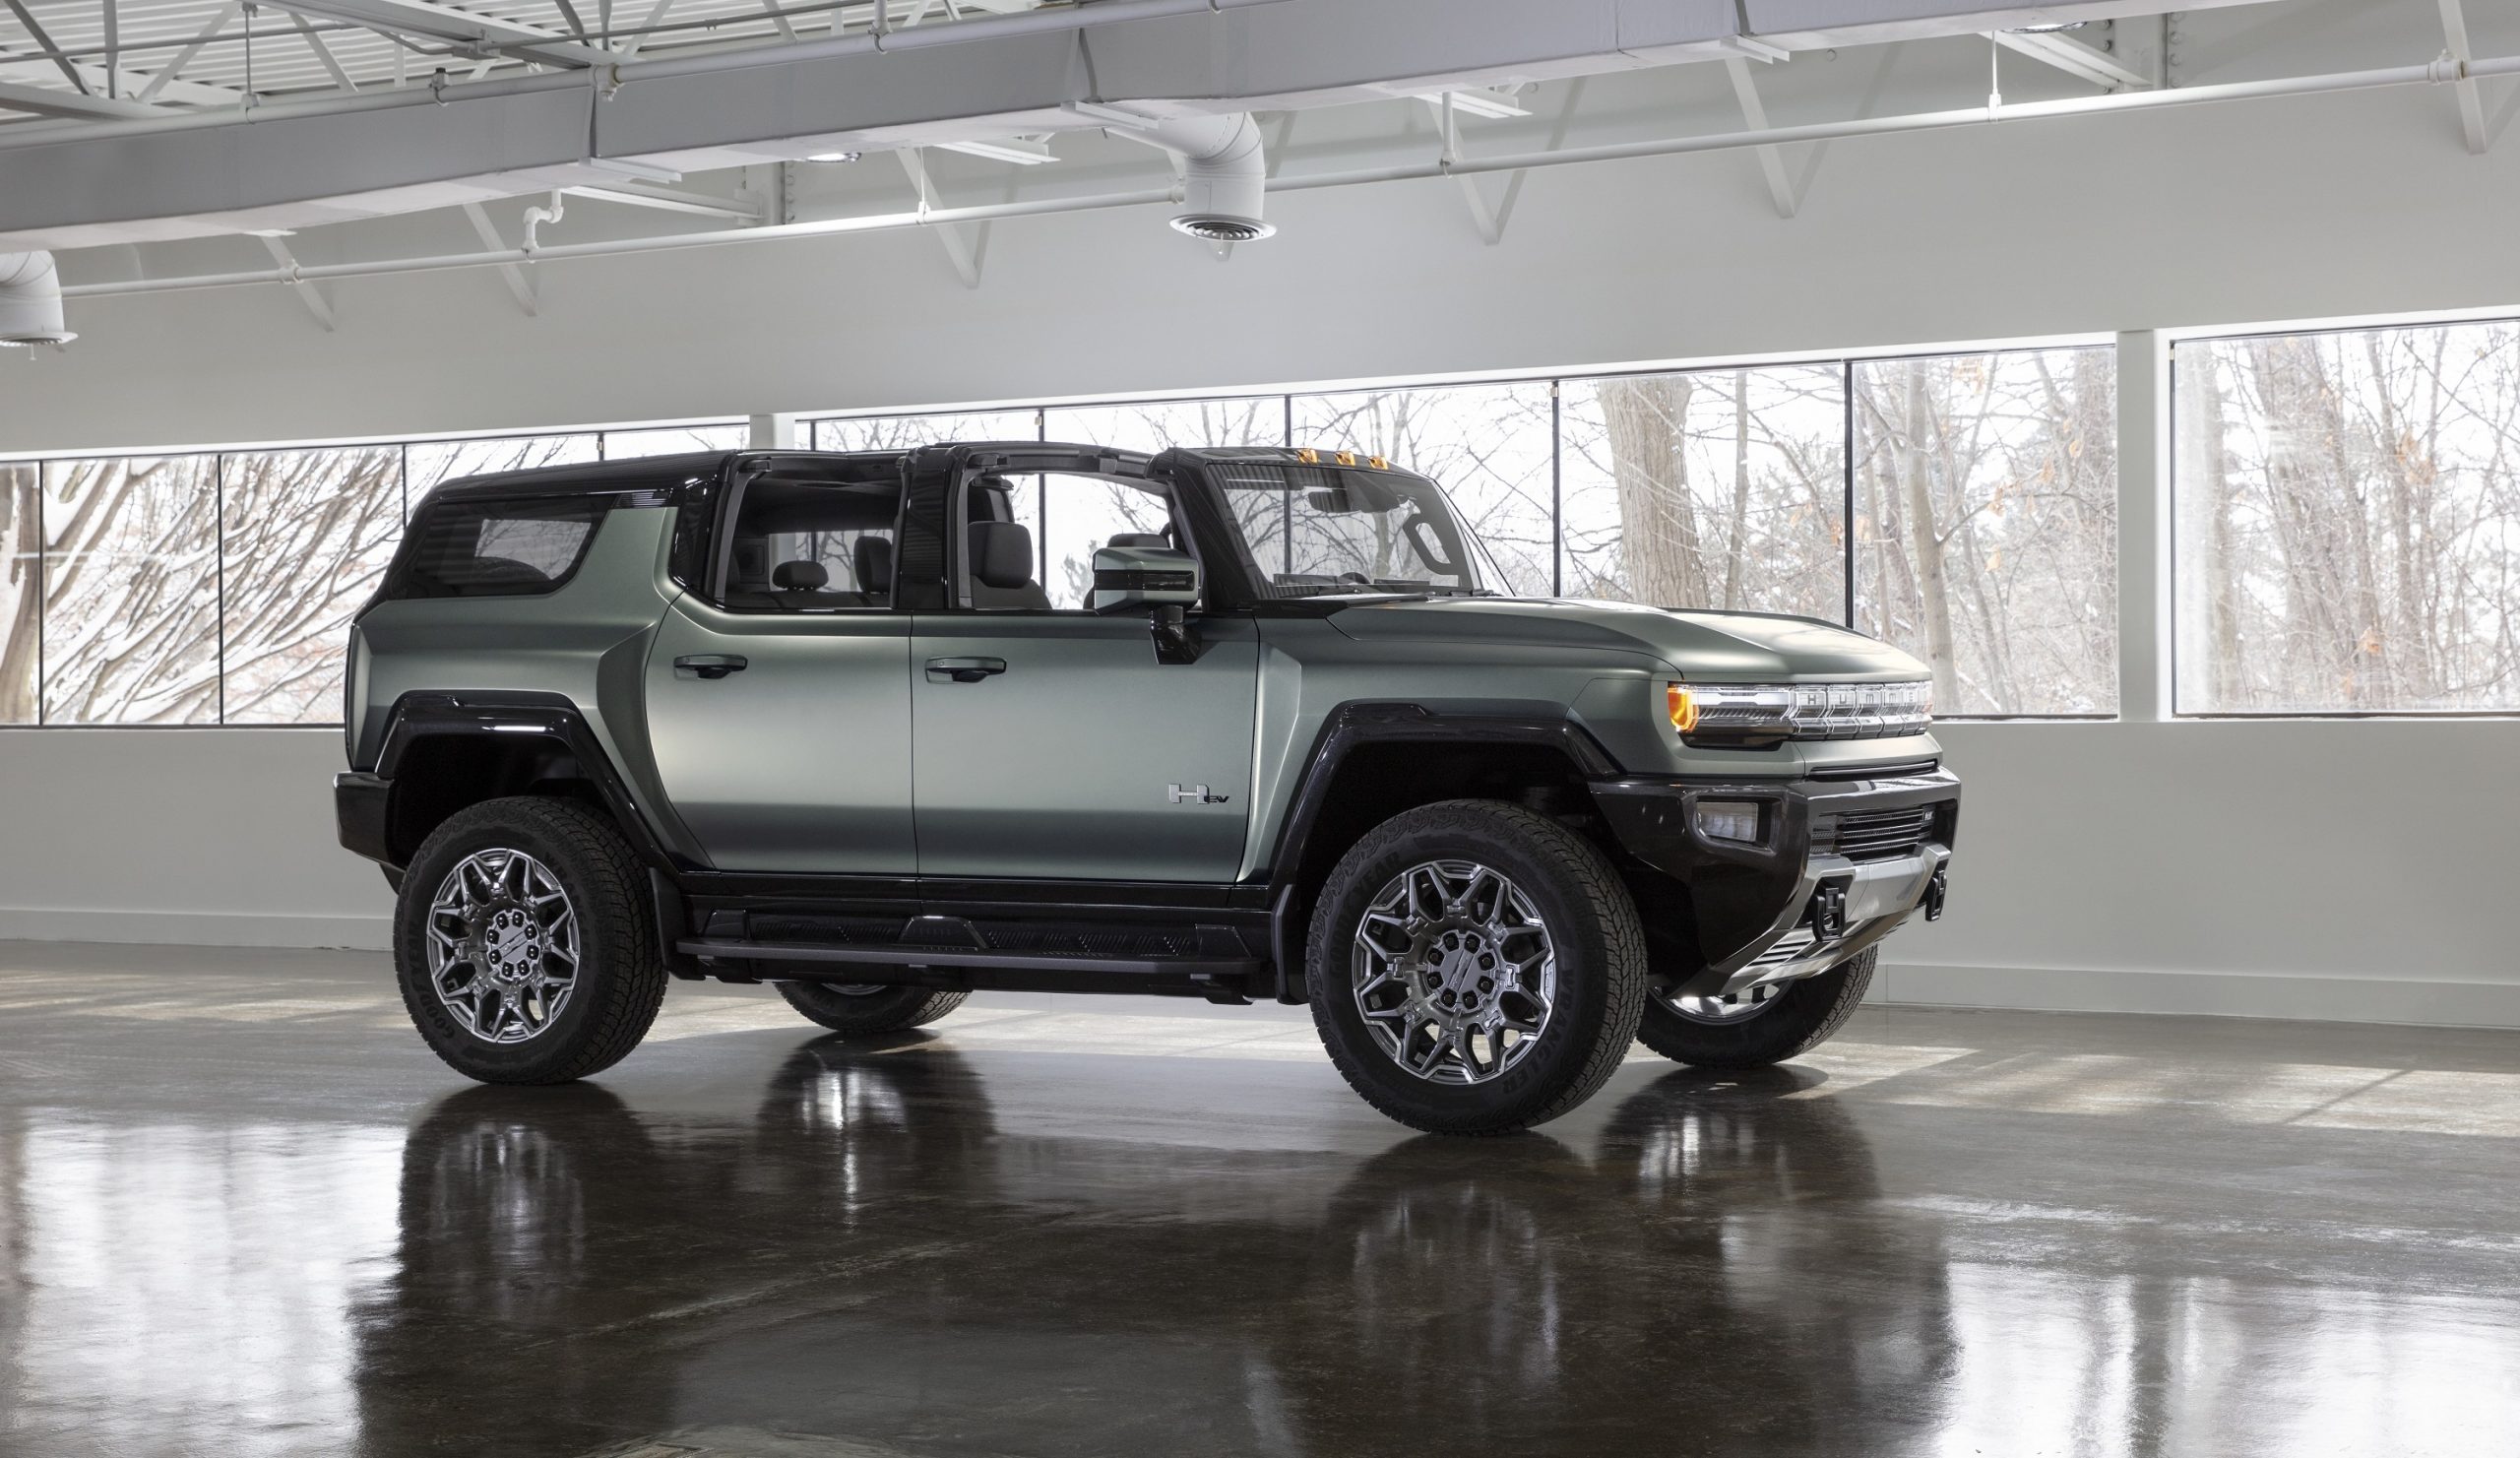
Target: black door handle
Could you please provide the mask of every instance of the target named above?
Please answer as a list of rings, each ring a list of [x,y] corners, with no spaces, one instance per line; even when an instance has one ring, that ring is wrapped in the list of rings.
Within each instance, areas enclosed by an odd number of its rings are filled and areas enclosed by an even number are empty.
[[[747,658],[737,655],[689,655],[676,658],[673,662],[674,668],[692,670],[699,678],[711,680],[721,679],[731,673],[745,669],[748,666]]]
[[[1004,659],[984,657],[964,658],[931,658],[924,663],[928,681],[938,682],[976,683],[990,676],[1005,672],[1008,665]]]

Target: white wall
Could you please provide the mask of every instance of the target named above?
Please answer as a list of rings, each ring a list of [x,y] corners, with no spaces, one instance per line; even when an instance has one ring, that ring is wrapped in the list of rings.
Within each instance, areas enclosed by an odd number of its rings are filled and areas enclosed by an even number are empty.
[[[391,897],[377,868],[338,848],[330,780],[345,764],[339,729],[0,729],[0,938],[244,945],[386,947]]]
[[[440,274],[341,285],[339,333],[324,334],[279,289],[81,303],[73,352],[0,364],[0,453],[478,429],[1589,365],[2520,304],[2520,141],[2469,157],[2447,93],[2423,88],[1842,143],[1822,157],[1800,218],[1777,219],[1747,156],[1716,156],[1533,173],[1504,243],[1482,247],[1448,183],[1273,198],[1281,235],[1219,265],[1136,211],[998,225],[978,291],[957,287],[930,238],[899,234],[545,267],[541,318],[518,315],[492,276]],[[1951,725],[1950,760],[1970,784],[1950,919],[1894,937],[1885,992],[1905,999],[2520,1025],[2520,960],[2509,955],[2500,875],[2515,859],[2508,723]],[[373,871],[333,847],[325,785],[339,749],[324,733],[41,731],[0,734],[0,935],[382,945],[384,898]],[[464,245],[417,224],[306,243],[305,251]]]

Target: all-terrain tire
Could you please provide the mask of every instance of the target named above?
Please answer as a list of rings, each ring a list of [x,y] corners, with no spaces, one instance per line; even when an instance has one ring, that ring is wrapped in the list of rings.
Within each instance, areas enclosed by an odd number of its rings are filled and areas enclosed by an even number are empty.
[[[843,990],[842,984],[805,981],[789,981],[777,983],[780,993],[793,1008],[812,1022],[842,1034],[872,1035],[897,1032],[935,1022],[957,1009],[967,999],[968,992],[914,986],[884,986],[866,991]]]
[[[1705,1068],[1739,1069],[1767,1066],[1796,1057],[1832,1037],[1859,1005],[1874,973],[1877,951],[1869,948],[1828,972],[1789,983],[1754,1014],[1738,1021],[1712,1023],[1690,1020],[1660,996],[1649,997],[1638,1035],[1647,1047],[1674,1061]]]
[[[587,1077],[619,1062],[645,1037],[660,1010],[667,978],[659,951],[648,880],[628,844],[607,817],[573,801],[547,796],[518,796],[485,801],[457,812],[431,833],[414,856],[398,895],[395,945],[397,977],[408,1012],[426,1043],[450,1067],[480,1082],[496,1084],[560,1084]],[[521,1041],[499,1042],[484,1037],[438,993],[429,961],[431,910],[454,870],[485,852],[522,853],[549,872],[574,912],[577,964],[565,998],[539,1029]]]
[[[1639,918],[1625,886],[1600,850],[1573,831],[1532,810],[1501,801],[1463,799],[1425,805],[1394,816],[1366,834],[1339,860],[1318,897],[1306,944],[1307,995],[1318,1031],[1341,1074],[1370,1105],[1401,1123],[1436,1134],[1490,1135],[1517,1131],[1564,1114],[1600,1089],[1632,1045],[1647,992],[1646,949]],[[1493,1058],[1499,1069],[1475,1082],[1438,1082],[1404,1067],[1378,1039],[1358,1001],[1356,935],[1367,912],[1404,874],[1437,861],[1491,867],[1525,897],[1554,949],[1555,991],[1548,1014],[1529,1046]]]

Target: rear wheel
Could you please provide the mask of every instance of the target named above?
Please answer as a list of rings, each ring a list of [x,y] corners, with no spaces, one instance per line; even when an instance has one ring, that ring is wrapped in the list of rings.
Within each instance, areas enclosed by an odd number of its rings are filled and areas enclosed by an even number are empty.
[[[790,981],[778,983],[782,996],[804,1017],[837,1033],[869,1035],[896,1032],[935,1022],[960,1007],[969,993],[914,986]]]
[[[1385,821],[1347,852],[1324,886],[1310,926],[1306,987],[1317,1027],[1339,1071],[1367,1102],[1401,1123],[1439,1134],[1493,1134],[1522,1129],[1567,1112],[1600,1088],[1632,1043],[1646,990],[1643,933],[1629,894],[1601,852],[1581,836],[1531,810],[1497,801],[1455,800],[1416,808]]]
[[[1800,1055],[1833,1036],[1860,1003],[1875,971],[1876,951],[1869,948],[1827,972],[1723,998],[1674,997],[1658,991],[1649,998],[1638,1033],[1646,1046],[1675,1061],[1700,1067],[1739,1069],[1766,1066]]]
[[[404,877],[396,912],[396,972],[407,1009],[428,1046],[455,1070],[485,1083],[551,1084],[583,1078],[617,1063],[643,1039],[661,1007],[665,980],[648,908],[646,880],[628,844],[607,819],[583,805],[549,796],[519,796],[477,803],[450,817],[424,841]]]

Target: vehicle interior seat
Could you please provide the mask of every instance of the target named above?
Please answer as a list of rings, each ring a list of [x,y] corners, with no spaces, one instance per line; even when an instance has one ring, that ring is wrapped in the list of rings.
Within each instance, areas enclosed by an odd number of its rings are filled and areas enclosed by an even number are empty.
[[[870,534],[858,538],[852,548],[852,563],[859,591],[869,606],[889,604],[893,582],[893,543],[889,538]]]
[[[983,609],[1048,611],[1052,605],[1045,591],[1032,575],[1035,558],[1032,535],[1023,525],[1007,521],[976,521],[970,524],[967,540],[973,606]]]
[[[1168,548],[1173,545],[1169,532],[1155,533],[1122,533],[1113,535],[1105,544],[1110,547],[1155,548]]]
[[[829,591],[830,572],[820,561],[798,559],[782,562],[771,573],[771,585],[775,596],[783,607],[798,609],[825,608],[867,605],[864,594],[844,591]]]

